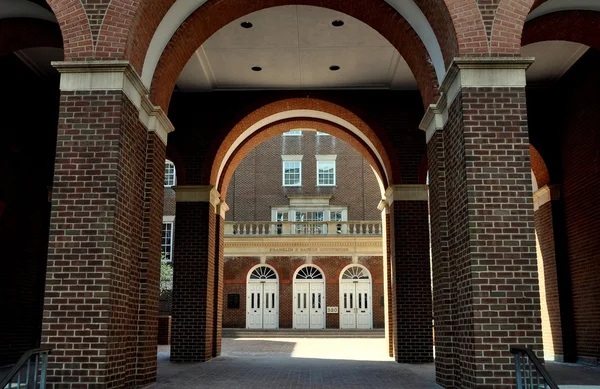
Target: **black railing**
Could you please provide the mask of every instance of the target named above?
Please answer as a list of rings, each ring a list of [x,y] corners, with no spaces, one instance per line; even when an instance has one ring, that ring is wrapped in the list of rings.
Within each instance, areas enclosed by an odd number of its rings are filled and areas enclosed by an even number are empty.
[[[46,376],[48,359],[51,349],[47,348],[40,348],[27,351],[0,382],[0,389],[45,389],[46,385]]]
[[[511,352],[514,356],[515,360],[515,368],[517,389],[559,389],[543,365],[532,350],[528,348],[520,348],[516,347],[511,349]]]

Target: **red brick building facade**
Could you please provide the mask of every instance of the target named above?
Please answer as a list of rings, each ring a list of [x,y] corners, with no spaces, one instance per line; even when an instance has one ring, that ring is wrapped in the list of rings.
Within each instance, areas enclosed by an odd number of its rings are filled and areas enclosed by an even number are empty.
[[[0,312],[11,320],[0,320],[0,365],[14,363],[25,350],[42,345],[53,348],[47,376],[50,387],[114,388],[139,387],[155,381],[159,294],[162,204],[175,208],[174,270],[171,343],[171,362],[206,361],[220,354],[221,331],[227,308],[225,255],[228,209],[239,211],[235,170],[259,143],[302,127],[330,133],[355,149],[373,169],[381,195],[384,316],[391,354],[401,363],[433,362],[432,315],[435,322],[435,361],[437,383],[446,388],[505,388],[515,386],[510,346],[523,345],[550,359],[597,364],[600,357],[599,226],[600,117],[598,111],[600,24],[598,5],[556,0],[410,0],[337,1],[333,0],[206,1],[12,0],[0,10],[0,61],[5,109],[0,146],[0,238],[3,247],[0,276]],[[175,162],[178,179],[175,194],[164,193],[164,159]],[[274,39],[294,39],[292,49],[270,52]],[[294,12],[293,22],[280,24],[268,12]],[[227,58],[226,50],[245,50],[239,43],[255,44],[249,54]],[[278,31],[285,26],[300,28],[303,34]],[[322,26],[312,25],[313,15],[323,15]],[[293,272],[281,269],[281,284]]]

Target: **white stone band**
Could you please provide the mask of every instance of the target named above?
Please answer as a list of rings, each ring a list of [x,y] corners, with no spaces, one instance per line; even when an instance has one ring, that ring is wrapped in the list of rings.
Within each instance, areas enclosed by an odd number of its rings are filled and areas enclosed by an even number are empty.
[[[446,75],[440,87],[440,97],[437,103],[429,106],[419,126],[426,134],[427,144],[435,132],[443,129],[448,119],[448,110],[463,88],[496,87],[526,87],[526,71],[533,62],[534,58],[524,57],[488,57],[475,58],[455,58]]]
[[[191,186],[174,186],[173,188],[176,193],[176,202],[206,202],[212,204],[215,208],[217,212],[219,212],[218,207],[221,204],[219,192],[211,185],[197,185]]]
[[[546,185],[536,191],[533,195],[534,203],[534,211],[536,211],[543,205],[551,201],[560,199],[560,185]]]
[[[149,98],[149,93],[135,70],[128,61],[88,61],[84,62],[52,62],[53,66],[61,73],[60,91],[121,90],[139,110],[139,118],[149,132],[155,132],[166,146],[168,134],[175,129],[161,107],[153,105]]]
[[[388,206],[392,205],[394,201],[428,201],[429,196],[428,195],[429,192],[428,185],[414,184],[416,185],[393,185],[387,189],[385,193],[385,198],[381,201],[384,201]]]

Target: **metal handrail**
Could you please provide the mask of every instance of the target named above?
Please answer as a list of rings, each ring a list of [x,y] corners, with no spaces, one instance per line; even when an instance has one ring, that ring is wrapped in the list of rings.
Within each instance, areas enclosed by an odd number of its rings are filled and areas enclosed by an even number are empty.
[[[12,368],[0,383],[0,389],[7,389],[15,387],[21,389],[44,389],[46,385],[47,357],[51,353],[52,349],[48,348],[35,348],[27,351]],[[25,375],[21,374],[26,367]]]
[[[522,347],[514,347],[510,350],[515,358],[515,368],[517,385],[517,389],[523,389],[527,388],[532,389],[538,389],[542,388],[547,389],[559,389],[558,385],[553,380],[548,372],[532,350],[530,348]],[[532,368],[532,364],[535,369],[534,371]],[[525,361],[525,356],[527,357]]]

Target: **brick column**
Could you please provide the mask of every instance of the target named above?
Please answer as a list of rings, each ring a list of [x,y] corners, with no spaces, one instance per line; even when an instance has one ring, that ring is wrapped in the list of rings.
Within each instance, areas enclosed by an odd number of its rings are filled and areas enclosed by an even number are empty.
[[[388,355],[394,358],[394,324],[395,300],[393,291],[395,290],[394,278],[394,269],[392,261],[393,257],[392,252],[392,240],[390,232],[390,226],[389,205],[386,198],[379,203],[378,208],[381,212],[382,216],[382,237],[384,253],[383,260],[384,290],[384,302],[385,310],[384,314],[386,343],[388,343]]]
[[[395,185],[386,191],[386,199],[390,208],[391,233],[394,237],[392,247],[394,273],[395,277],[395,305],[396,309],[394,325],[395,347],[395,358],[398,363],[425,363],[433,361],[431,280],[429,250],[428,201],[427,185]]]
[[[214,294],[213,341],[212,357],[218,357],[221,353],[222,325],[224,290],[224,233],[225,215],[229,208],[225,202],[220,202],[216,209],[215,244],[215,275],[214,282],[215,290]]]
[[[171,354],[171,362],[203,362],[211,359],[213,355],[213,344],[215,320],[215,272],[216,258],[215,251],[217,247],[215,241],[217,225],[217,209],[219,202],[219,193],[211,186],[176,186],[176,205],[174,255],[173,270]]]
[[[426,130],[429,142],[443,141],[444,180],[439,178],[439,166],[435,175],[438,187],[431,203],[447,204],[449,276],[455,281],[452,299],[456,316],[451,343],[456,353],[451,365],[461,370],[452,387],[485,388],[507,388],[515,385],[513,361],[509,348],[514,345],[531,347],[536,353],[541,351],[540,307],[537,272],[525,89],[525,70],[533,60],[520,58],[456,58],[441,87],[442,97],[438,103],[430,107],[420,127]],[[444,261],[444,247],[439,238],[434,243],[434,268]],[[438,381],[448,383],[448,369],[436,370]],[[430,145],[430,160],[436,157],[432,154],[439,145]],[[436,131],[443,131],[443,138],[433,139]],[[445,312],[436,310],[436,316],[444,316]],[[443,278],[437,275],[435,282],[441,279],[443,289]],[[441,190],[441,182],[445,185],[445,194]]]
[[[156,330],[158,285],[156,268],[159,262],[160,228],[154,221],[162,213],[161,201],[155,198],[162,185],[161,173],[154,172],[155,166],[154,158],[163,158],[167,134],[173,129],[161,109],[151,106],[139,77],[127,62],[57,63],[61,76],[61,97],[54,179],[42,335],[42,345],[54,348],[49,360],[48,379],[50,387],[64,387],[74,385],[81,388],[129,387],[155,380],[155,364],[147,358],[151,350],[156,350]]]
[[[576,362],[577,358],[574,319],[573,314],[571,276],[568,254],[568,245],[565,227],[564,210],[560,195],[560,185],[547,185],[534,192],[535,222],[537,241],[542,312],[542,320],[544,351],[544,355],[547,359],[561,361]]]
[[[433,299],[435,346],[435,365],[437,382],[445,388],[454,388],[459,374],[453,342],[455,328],[455,319],[453,292],[456,288],[455,277],[451,270],[448,239],[449,235],[448,214],[446,192],[445,160],[443,131],[436,131],[428,141],[429,193],[431,245],[433,288]]]
[[[160,279],[164,186],[164,179],[166,150],[164,141],[155,133],[148,133],[146,156],[146,176],[145,183],[142,246],[142,252],[140,264],[140,282],[139,295],[140,301],[138,323],[138,344],[137,377],[136,382],[139,387],[156,381],[157,364],[158,318],[160,298]]]

